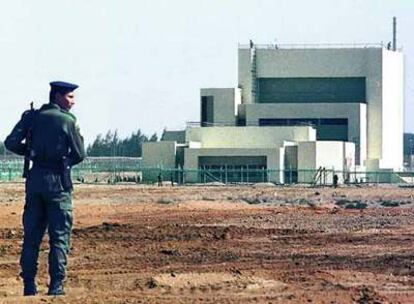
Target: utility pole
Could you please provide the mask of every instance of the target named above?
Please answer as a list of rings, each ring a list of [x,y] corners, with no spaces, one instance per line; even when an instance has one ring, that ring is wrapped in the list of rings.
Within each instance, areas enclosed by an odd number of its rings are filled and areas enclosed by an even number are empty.
[[[396,51],[397,49],[397,22],[396,17],[393,17],[393,43],[392,47],[393,51]]]
[[[414,170],[413,169],[413,140],[411,137],[409,140],[409,148],[410,146],[409,155],[409,159],[410,171]]]

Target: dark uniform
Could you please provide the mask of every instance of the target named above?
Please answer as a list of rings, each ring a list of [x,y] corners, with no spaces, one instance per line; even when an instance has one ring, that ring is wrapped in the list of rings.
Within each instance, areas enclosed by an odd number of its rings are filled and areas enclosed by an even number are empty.
[[[29,151],[31,160],[33,164],[27,175],[26,184],[26,200],[23,215],[24,239],[20,262],[21,268],[21,275],[25,284],[24,295],[33,295],[37,293],[35,278],[37,271],[39,248],[46,229],[48,229],[50,249],[49,256],[49,273],[50,277],[49,294],[54,295],[64,294],[63,289],[63,283],[67,262],[67,256],[70,246],[70,235],[73,221],[72,212],[72,184],[70,178],[70,167],[79,163],[85,158],[85,153],[83,141],[76,124],[76,117],[55,103],[49,103],[42,106],[39,110],[31,111],[26,111],[5,141],[5,145],[8,150],[20,155],[24,155]],[[51,84],[52,88],[58,91],[63,84],[63,93],[73,91],[78,86],[60,82]],[[31,141],[29,149],[23,141],[29,132],[31,132]]]

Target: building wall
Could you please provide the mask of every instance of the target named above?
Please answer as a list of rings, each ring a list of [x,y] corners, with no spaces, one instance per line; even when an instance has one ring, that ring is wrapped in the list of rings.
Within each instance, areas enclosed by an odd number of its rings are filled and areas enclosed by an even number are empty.
[[[403,166],[403,108],[404,100],[403,102],[404,86],[403,57],[402,53],[385,50],[383,50],[383,57],[382,66],[383,70],[382,79],[383,84],[382,93],[382,105],[383,109],[382,114],[382,155],[380,165],[383,168],[390,168],[396,170],[401,170]]]
[[[176,168],[176,150],[177,150],[175,141],[160,141],[158,142],[149,142],[143,143],[142,148],[142,166],[145,168]],[[144,170],[142,177],[144,181],[155,181],[157,177],[158,173],[156,170]]]
[[[297,155],[298,159],[297,164],[298,169],[303,170],[314,170],[317,168],[316,163],[316,142],[312,141],[308,141],[310,142],[301,142],[298,146],[297,151]]]
[[[355,157],[355,150],[356,148],[354,143],[349,142],[345,142],[344,145],[344,166],[343,170],[346,171],[354,171],[355,169],[356,164]]]
[[[186,134],[186,142],[200,142],[202,148],[274,148],[282,146],[284,140],[299,141],[316,140],[316,133],[314,129],[310,127],[206,127],[202,128],[188,128]]]
[[[183,169],[190,170],[197,170],[199,166],[199,156],[221,156],[219,157],[227,156],[231,157],[244,156],[265,156],[267,161],[267,169],[272,170],[278,170],[280,169],[279,165],[280,161],[279,148],[249,148],[251,149],[243,148],[213,148],[191,149],[187,148],[184,152],[185,164]],[[198,182],[198,173],[194,171],[186,173],[186,182]],[[280,174],[277,172],[269,175],[269,181],[280,183]]]
[[[161,141],[175,141],[178,143],[185,143],[185,130],[175,131],[168,131],[166,130],[162,135]]]
[[[376,87],[376,81],[381,81],[381,48],[373,48],[325,49],[320,48],[316,49],[256,49],[257,78],[268,78],[323,77],[367,77],[367,91],[377,91],[376,95],[371,93],[367,98],[370,99],[380,97],[381,88]],[[251,71],[250,56],[251,50],[241,48],[239,51],[239,68],[238,72],[239,85],[243,90],[243,103],[252,103],[250,94],[251,86],[250,69]]]
[[[360,109],[360,159],[367,159],[366,166],[371,167],[378,166],[382,168],[398,168],[402,166],[403,107],[403,53],[389,51],[382,48],[289,49],[259,49],[255,49],[256,55],[256,74],[258,78],[339,77],[364,77],[366,89],[366,109]],[[252,51],[247,48],[240,48],[239,53],[239,86],[243,88],[243,94],[242,99],[245,104],[249,105],[253,102],[251,96],[251,64],[250,55]],[[333,110],[342,107],[340,103],[328,105]],[[299,105],[295,105],[301,110],[304,106],[303,102]],[[361,118],[365,110],[366,121]],[[366,149],[363,149],[364,139],[366,139]],[[295,108],[291,103],[288,107]],[[364,165],[363,160],[359,164]]]
[[[236,123],[237,106],[241,101],[241,94],[240,89],[234,88],[202,88],[200,92],[201,97],[206,96],[213,96],[213,122],[220,124],[220,123],[224,124],[235,125]]]
[[[251,86],[252,82],[251,63],[250,65],[251,59],[251,49],[238,49],[238,86],[242,89],[241,100],[242,104],[247,104],[252,103],[252,97],[251,92],[252,88]]]
[[[143,143],[142,148],[142,155],[143,159],[142,163],[144,167],[158,167],[160,166],[166,168],[174,168],[176,160],[175,158],[176,152],[176,141],[160,141],[158,142],[149,142]]]
[[[321,167],[325,167],[327,169],[339,170],[342,171],[344,166],[344,142],[336,141],[319,141],[315,143],[316,147],[316,166],[317,168]]]
[[[316,169],[317,169],[316,164],[316,142],[301,142],[298,146],[297,150],[298,164],[298,183],[308,183],[313,181],[314,174]]]
[[[358,148],[357,151],[359,154],[360,164],[363,164],[366,158],[366,150],[367,136],[365,127],[366,125],[366,104],[356,103],[343,103],[337,104],[327,103],[329,104],[322,103],[302,104],[299,106],[292,106],[292,104],[252,104],[242,105],[238,108],[244,108],[246,123],[252,125],[258,124],[259,118],[321,118],[325,117],[334,118],[348,118],[348,141],[355,142]]]
[[[315,172],[320,167],[330,170],[338,171],[340,183],[346,178],[340,173],[354,168],[355,163],[353,158],[354,152],[354,143],[335,141],[318,141],[316,142],[298,142],[298,167],[299,171],[298,176],[298,181],[307,183],[312,182]],[[332,183],[333,174],[331,173],[326,175],[326,183]],[[299,170],[310,170],[308,172]]]

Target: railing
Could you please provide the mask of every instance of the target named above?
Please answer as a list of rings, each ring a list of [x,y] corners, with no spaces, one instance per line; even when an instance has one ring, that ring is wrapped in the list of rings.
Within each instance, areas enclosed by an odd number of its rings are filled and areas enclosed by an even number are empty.
[[[207,184],[211,183],[216,184],[249,184],[262,183],[285,184],[307,184],[313,186],[334,186],[335,174],[338,184],[355,184],[359,185],[370,184],[397,184],[409,186],[414,186],[414,172],[399,172],[377,171],[362,172],[350,171],[337,171],[332,169],[322,168],[315,170],[301,170],[293,169],[283,170],[255,169],[250,169],[242,167],[237,169],[225,167],[219,169],[196,169],[158,168],[141,168],[142,182],[147,183],[156,183],[160,178],[165,182],[173,184]]]
[[[93,181],[93,182],[110,181],[121,178],[124,179],[130,178],[130,175],[134,176],[138,172],[141,165],[141,158],[129,157],[88,157],[80,164],[72,168],[72,175],[75,179]],[[23,158],[18,158],[14,157],[0,160],[0,182],[22,181],[23,162]]]
[[[381,183],[396,184],[414,187],[414,172],[399,172],[377,171],[362,172],[350,171],[336,171],[331,169],[305,170],[290,169],[284,170],[272,170],[264,168],[249,168],[245,166],[233,167],[224,167],[217,169],[206,168],[194,169],[148,167],[142,167],[137,159],[119,160],[107,159],[106,163],[102,159],[96,160],[90,159],[72,169],[72,176],[75,181],[86,183],[114,183],[123,182],[146,183],[152,184],[161,181],[173,184],[247,184],[263,183],[282,184],[307,184],[313,186],[333,185],[336,178],[339,184],[377,184]],[[0,182],[24,182],[21,177],[22,169],[22,162],[5,163],[0,161]]]
[[[339,48],[337,49],[344,48],[387,48],[387,44],[382,42],[377,43],[313,43],[291,44],[279,44],[275,43],[271,44],[254,44],[254,47],[260,49],[311,49],[315,48],[319,49],[328,48]],[[239,49],[248,49],[251,47],[250,44],[239,44]]]
[[[214,123],[208,122],[190,121],[185,123],[187,128],[206,127],[218,127],[216,126],[225,127],[234,127],[241,126],[241,125],[237,125],[236,122],[212,122]],[[317,125],[316,124],[309,122],[300,122],[290,123],[286,125],[275,125],[263,123],[261,124],[257,121],[253,122],[248,122],[242,125],[244,127],[245,126],[251,126],[272,127],[282,127],[303,126],[309,126],[314,127]]]

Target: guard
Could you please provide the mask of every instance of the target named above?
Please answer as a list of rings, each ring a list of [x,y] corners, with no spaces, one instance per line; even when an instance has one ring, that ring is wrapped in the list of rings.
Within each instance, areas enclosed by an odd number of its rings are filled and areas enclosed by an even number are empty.
[[[64,295],[63,282],[65,277],[67,262],[67,257],[70,247],[70,237],[73,220],[72,209],[72,192],[73,188],[70,173],[71,167],[81,162],[86,156],[82,137],[76,122],[76,117],[70,111],[74,104],[74,92],[79,86],[66,82],[57,81],[50,83],[49,103],[36,110],[32,109],[23,113],[22,117],[5,141],[6,148],[14,153],[25,156],[26,197],[23,216],[24,237],[20,261],[22,278],[24,283],[24,296],[37,295],[37,289],[35,279],[38,267],[39,248],[46,229],[48,230],[50,250],[48,259],[50,280],[48,295]],[[29,161],[33,166],[26,165]]]

